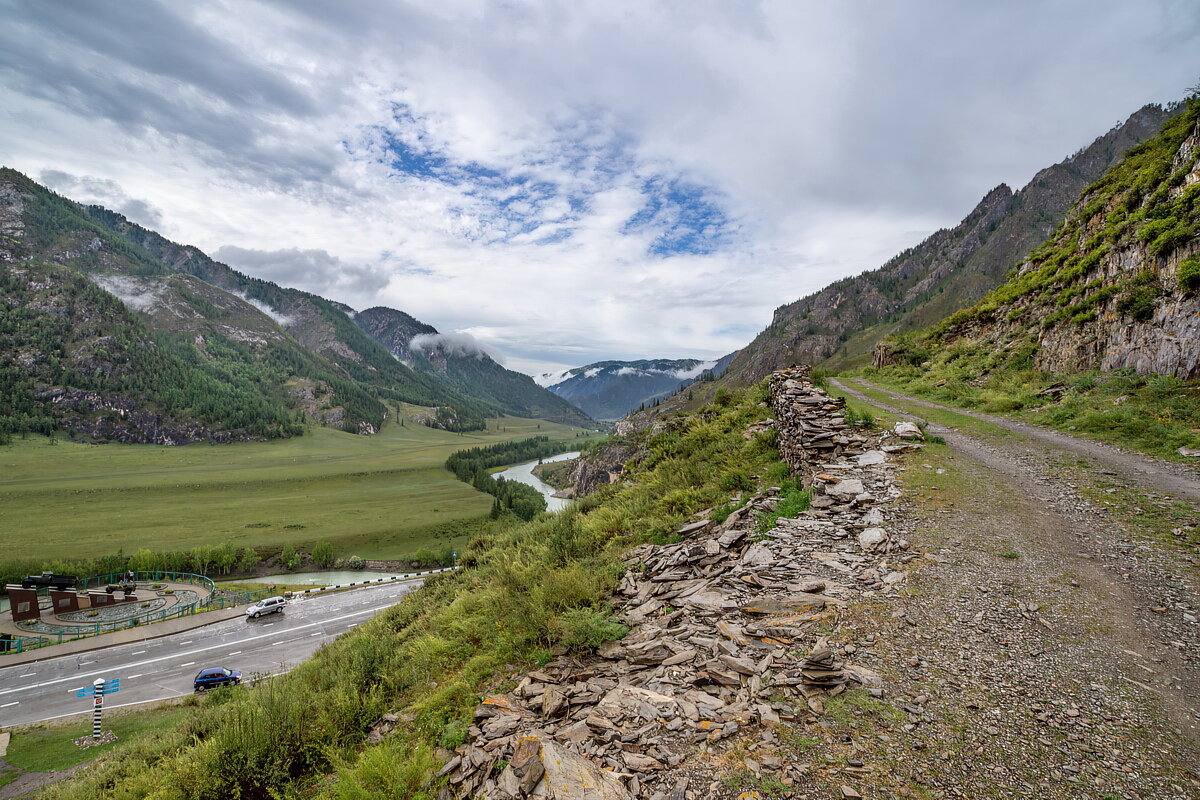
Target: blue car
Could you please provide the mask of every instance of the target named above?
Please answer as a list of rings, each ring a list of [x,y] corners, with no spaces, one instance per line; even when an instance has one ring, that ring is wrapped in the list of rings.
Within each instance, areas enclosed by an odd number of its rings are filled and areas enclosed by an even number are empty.
[[[241,684],[241,672],[223,667],[205,669],[199,672],[194,681],[194,691],[198,692],[227,685]]]

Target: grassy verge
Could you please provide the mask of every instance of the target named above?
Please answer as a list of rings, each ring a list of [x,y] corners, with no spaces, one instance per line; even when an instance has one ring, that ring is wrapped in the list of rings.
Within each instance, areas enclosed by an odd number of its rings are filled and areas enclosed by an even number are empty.
[[[678,525],[699,509],[715,507],[779,469],[773,433],[742,436],[748,424],[766,417],[764,384],[726,400],[727,405],[668,422],[662,433],[633,442],[644,455],[625,485],[608,487],[562,512],[475,537],[460,553],[461,571],[436,576],[403,602],[329,644],[285,677],[206,699],[189,718],[118,760],[105,761],[48,793],[49,798],[146,797],[197,800],[233,797],[432,798],[438,790],[431,778],[434,748],[461,744],[481,693],[521,668],[547,661],[553,648],[584,649],[621,636],[626,629],[612,617],[608,597],[625,569],[619,555],[638,542],[671,540]],[[381,745],[363,748],[365,734],[385,710],[406,715],[400,732]]]
[[[1083,435],[1169,460],[1187,461],[1176,452],[1181,447],[1200,448],[1200,382],[1185,382],[1166,376],[1139,376],[1127,370],[1108,373],[1090,372],[1066,376],[1025,369],[983,370],[980,359],[984,357],[969,345],[956,345],[941,351],[927,367],[893,366],[880,370],[866,369],[853,373],[892,389],[953,406],[1019,418],[1059,430]],[[934,420],[937,410],[923,409],[922,415]],[[1058,385],[1062,389],[1051,395],[1040,394]]]
[[[23,773],[64,770],[94,759],[120,757],[125,751],[136,747],[147,737],[162,729],[176,727],[191,713],[192,699],[187,697],[182,704],[159,706],[151,709],[110,711],[105,714],[104,729],[116,732],[117,742],[85,749],[77,747],[72,740],[92,733],[91,716],[84,715],[50,724],[28,726],[14,730],[5,760],[18,770],[5,775],[0,775],[0,787],[15,780]]]

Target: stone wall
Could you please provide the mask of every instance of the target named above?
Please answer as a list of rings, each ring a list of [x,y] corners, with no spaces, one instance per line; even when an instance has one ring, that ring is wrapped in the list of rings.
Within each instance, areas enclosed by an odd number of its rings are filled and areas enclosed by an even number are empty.
[[[620,800],[700,797],[717,778],[724,753],[754,751],[757,764],[787,787],[805,780],[807,768],[779,745],[776,725],[816,725],[824,713],[826,699],[856,686],[879,693],[884,678],[835,638],[851,600],[893,598],[906,581],[905,565],[916,555],[889,519],[897,517],[894,454],[918,445],[882,442],[890,434],[851,430],[844,424],[843,403],[812,384],[806,368],[780,371],[771,378],[773,419],[747,428],[747,437],[778,424],[781,451],[814,489],[813,508],[765,528],[761,517],[778,506],[774,488],[741,498],[741,506],[720,521],[696,517],[678,527],[676,543],[638,546],[624,556],[629,568],[612,600],[612,608],[631,629],[627,636],[588,652],[561,653],[539,669],[497,677],[512,690],[486,696],[475,712],[466,744],[441,754],[449,787],[442,796],[499,800]]]

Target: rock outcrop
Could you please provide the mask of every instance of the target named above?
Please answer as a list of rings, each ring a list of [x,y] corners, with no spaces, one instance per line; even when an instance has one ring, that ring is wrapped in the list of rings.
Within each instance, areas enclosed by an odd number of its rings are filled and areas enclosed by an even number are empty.
[[[1084,188],[1100,177],[1133,146],[1153,136],[1174,110],[1148,105],[1071,157],[1038,172],[1025,186],[1015,193],[1004,183],[989,191],[957,226],[939,231],[875,269],[834,283],[817,293],[777,308],[770,325],[736,355],[723,382],[738,385],[753,383],[786,364],[804,363],[842,368],[867,364],[874,345],[887,335],[923,328],[974,302],[1004,281],[1010,269],[1049,236]]]
[[[633,797],[684,798],[690,782],[689,761],[699,751],[724,751],[747,737],[774,737],[770,725],[815,723],[824,711],[824,699],[856,686],[879,693],[883,678],[822,630],[835,629],[851,599],[893,595],[905,581],[904,564],[914,557],[907,542],[888,534],[889,504],[898,497],[891,454],[921,445],[893,442],[890,432],[881,435],[848,428],[842,415],[842,403],[811,384],[806,368],[773,375],[770,404],[780,425],[779,445],[792,469],[813,487],[813,509],[773,526],[762,519],[779,503],[775,488],[750,497],[721,523],[702,517],[679,527],[677,544],[638,546],[624,557],[629,567],[613,603],[632,631],[625,637],[586,654],[563,654],[541,668],[515,677],[512,691],[486,697],[476,710],[468,741],[451,755],[441,773],[450,783],[446,796],[504,799],[538,797],[620,800]],[[793,766],[766,756],[760,765],[788,784],[797,777]]]
[[[1128,368],[1140,374],[1162,374],[1188,380],[1200,378],[1200,178],[1200,102],[1192,105],[1169,123],[1147,148],[1119,165],[1079,199],[1060,231],[1020,265],[1011,279],[975,307],[951,317],[943,327],[924,335],[925,346],[936,349],[954,342],[971,343],[1008,360],[1029,358],[1035,368],[1056,373],[1075,373],[1095,369],[1110,371]],[[885,340],[875,348],[873,363],[878,369],[903,360],[920,362],[924,356],[903,341]]]

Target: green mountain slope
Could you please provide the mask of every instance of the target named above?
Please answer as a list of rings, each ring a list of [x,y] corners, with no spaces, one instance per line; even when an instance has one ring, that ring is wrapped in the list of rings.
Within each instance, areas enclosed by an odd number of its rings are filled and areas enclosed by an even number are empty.
[[[878,269],[836,282],[819,292],[776,309],[771,325],[737,355],[718,385],[752,383],[777,368],[796,363],[818,364],[840,369],[869,363],[871,350],[885,336],[930,325],[958,309],[970,305],[1003,281],[1008,270],[1051,232],[1082,189],[1096,179],[1134,145],[1153,135],[1171,113],[1158,106],[1146,106],[1075,155],[1038,173],[1026,186],[1014,194],[1005,184],[995,188],[954,228],[940,230],[915,247],[903,252]]]
[[[233,386],[244,385],[274,410],[268,417],[277,422],[263,426],[274,435],[295,432],[297,415],[354,432],[376,432],[388,414],[388,405],[402,402],[448,409],[436,415],[448,428],[481,429],[486,409],[430,375],[416,374],[355,325],[338,305],[318,296],[245,276],[192,247],[176,244],[99,206],[83,206],[59,196],[10,168],[0,171],[0,263],[8,274],[30,263],[60,264],[123,300],[126,309],[145,324],[160,344],[185,363]],[[142,379],[143,395],[124,399],[135,406],[141,399],[157,410],[173,387]],[[178,408],[176,423],[204,421],[198,412]],[[158,441],[158,434],[130,435],[129,441]],[[23,305],[24,296],[15,294],[12,302]],[[10,359],[10,347],[0,354]]]

